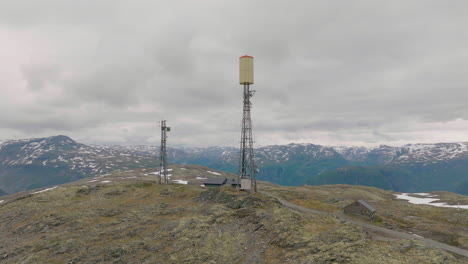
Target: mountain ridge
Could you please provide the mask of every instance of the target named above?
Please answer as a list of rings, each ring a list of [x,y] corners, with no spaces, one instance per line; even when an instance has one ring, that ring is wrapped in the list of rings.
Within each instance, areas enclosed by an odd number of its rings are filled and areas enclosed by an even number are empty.
[[[468,143],[461,143],[407,144],[401,147],[394,147],[383,145],[376,147],[333,147],[314,144],[296,144],[263,146],[255,149],[256,162],[260,170],[257,178],[285,185],[319,184],[330,183],[366,184],[400,191],[418,191],[433,190],[429,183],[448,191],[467,192],[465,171],[468,171]],[[158,167],[159,147],[143,145],[126,146],[114,145],[87,145],[79,143],[66,136],[61,135],[52,137],[3,141],[0,145],[0,188],[9,193],[67,182],[86,177],[109,173],[114,170],[150,167]],[[169,161],[173,163],[202,165],[232,173],[237,173],[238,161],[238,148],[213,146],[204,148],[168,148]],[[443,179],[446,174],[450,174],[450,181],[428,181],[428,179]],[[365,178],[362,174],[375,176]]]

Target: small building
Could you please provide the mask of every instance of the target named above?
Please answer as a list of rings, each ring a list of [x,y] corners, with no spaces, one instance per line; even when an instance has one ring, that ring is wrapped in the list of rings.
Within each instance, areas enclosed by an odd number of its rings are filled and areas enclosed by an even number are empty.
[[[232,187],[240,187],[239,180],[236,178],[228,178],[225,184],[226,185],[230,185]]]
[[[209,178],[204,181],[204,185],[207,187],[220,187],[224,185],[226,183],[227,179],[228,178]]]
[[[373,219],[375,218],[376,209],[371,206],[366,202],[363,200],[358,200],[348,205],[343,208],[345,214],[351,214],[361,216],[367,216]]]
[[[221,178],[217,177],[219,178],[209,178],[204,181],[204,185],[207,187],[220,187],[225,185],[233,187],[237,187],[239,186],[239,182],[238,179],[232,178]]]

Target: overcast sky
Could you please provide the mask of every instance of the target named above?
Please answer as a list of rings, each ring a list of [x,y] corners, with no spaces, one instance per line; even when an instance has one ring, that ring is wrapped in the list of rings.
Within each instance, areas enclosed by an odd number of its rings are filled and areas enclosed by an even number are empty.
[[[0,8],[0,139],[39,137],[62,134],[84,143],[159,145],[159,120],[164,118],[172,128],[167,145],[205,146],[210,145],[237,146],[240,139],[240,126],[242,106],[242,86],[238,84],[238,58],[246,53],[255,57],[255,79],[252,115],[256,145],[282,144],[302,142],[329,145],[400,145],[406,143],[468,141],[468,1],[391,0],[339,1],[210,0],[173,1],[59,0],[1,0]]]

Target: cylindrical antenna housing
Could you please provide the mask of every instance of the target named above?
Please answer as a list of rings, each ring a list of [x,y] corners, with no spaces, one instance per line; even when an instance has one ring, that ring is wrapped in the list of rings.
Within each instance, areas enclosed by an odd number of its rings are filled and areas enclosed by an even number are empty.
[[[251,56],[245,55],[240,57],[240,84],[244,85],[247,84],[252,84],[254,83],[253,64],[253,59],[255,59]]]

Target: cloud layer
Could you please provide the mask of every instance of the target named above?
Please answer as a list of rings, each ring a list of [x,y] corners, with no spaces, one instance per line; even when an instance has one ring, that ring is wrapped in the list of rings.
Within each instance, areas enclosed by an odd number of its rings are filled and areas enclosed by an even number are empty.
[[[254,135],[258,144],[282,144],[292,142],[310,142],[320,144],[401,144],[409,142],[468,141],[468,106],[467,102],[468,64],[467,1],[292,1],[130,1],[7,1],[0,2],[0,138],[17,138],[65,134],[87,143],[158,144],[158,121],[164,117],[173,128],[169,140],[171,144],[190,145],[237,145],[239,141],[242,91],[238,81],[238,57],[246,53],[255,56],[255,77],[253,105]]]

